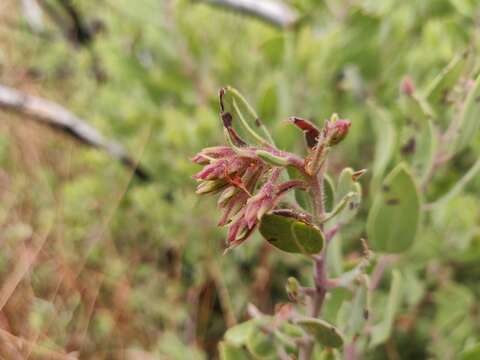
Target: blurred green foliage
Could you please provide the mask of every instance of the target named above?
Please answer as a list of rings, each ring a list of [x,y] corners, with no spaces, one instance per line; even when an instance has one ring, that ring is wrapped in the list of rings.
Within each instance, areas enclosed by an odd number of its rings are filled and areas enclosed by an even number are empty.
[[[246,317],[246,304],[253,302],[266,312],[272,312],[273,304],[288,301],[283,287],[289,275],[310,282],[310,263],[292,255],[280,254],[256,236],[243,246],[222,256],[223,230],[215,227],[215,207],[213,201],[195,196],[192,175],[197,169],[188,159],[201,148],[223,142],[216,90],[229,83],[242,91],[274,134],[281,149],[302,150],[302,138],[283,120],[293,114],[321,122],[334,112],[352,120],[351,132],[332,157],[330,172],[336,176],[343,167],[375,169],[362,179],[364,201],[354,222],[341,231],[341,253],[354,260],[360,253],[359,238],[365,236],[368,211],[383,178],[397,163],[424,164],[429,129],[418,125],[410,113],[414,105],[403,106],[399,89],[403,78],[408,74],[418,90],[425,91],[452,59],[468,51],[469,56],[457,79],[451,102],[433,102],[437,130],[445,130],[459,112],[458,101],[466,98],[466,84],[479,73],[479,7],[475,0],[381,0],[338,1],[288,0],[304,17],[299,27],[283,32],[260,21],[188,0],[110,0],[73,2],[87,22],[100,22],[102,29],[88,46],[74,45],[44,12],[42,31],[32,32],[17,1],[7,0],[0,5],[0,82],[57,101],[122,143],[152,173],[153,181],[143,184],[134,179],[128,171],[99,151],[84,148],[33,123],[26,123],[7,113],[0,113],[0,218],[1,222],[0,283],[2,297],[8,293],[0,318],[1,328],[33,345],[30,350],[37,358],[51,358],[51,352],[79,352],[82,359],[135,357],[145,353],[160,359],[202,359],[216,356],[217,343],[229,325]],[[475,345],[480,339],[480,206],[478,202],[480,179],[477,175],[454,197],[425,213],[413,248],[396,258],[373,297],[372,323],[385,324],[383,309],[388,301],[392,266],[402,272],[402,294],[390,324],[392,336],[379,345],[368,347],[363,359],[436,359],[475,358]],[[436,173],[422,195],[425,202],[437,200],[450,190],[480,155],[480,137],[477,130],[470,142]],[[37,257],[10,294],[4,290],[20,267],[39,248]],[[425,174],[414,168],[419,183]],[[349,267],[337,261],[331,269]],[[11,355],[2,348],[2,357],[15,358]],[[236,351],[223,344],[223,351]]]

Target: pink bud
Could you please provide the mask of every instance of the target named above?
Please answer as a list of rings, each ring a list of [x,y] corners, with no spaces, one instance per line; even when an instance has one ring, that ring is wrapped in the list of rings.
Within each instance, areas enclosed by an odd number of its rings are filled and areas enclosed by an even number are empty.
[[[328,125],[328,130],[330,139],[329,144],[330,146],[338,144],[340,142],[347,136],[351,123],[349,120],[343,120],[341,119],[329,124]]]
[[[193,176],[194,179],[201,180],[212,180],[221,178],[222,176],[225,172],[227,168],[227,165],[225,160],[219,160],[205,166],[202,170]]]
[[[408,96],[412,96],[414,94],[415,90],[415,86],[411,77],[407,75],[403,79],[400,86],[400,91],[404,94]]]
[[[243,216],[239,216],[237,219],[229,228],[227,238],[228,248],[234,247],[240,244],[250,237],[253,233],[255,229],[255,226],[251,228],[248,227],[247,222]]]
[[[213,147],[203,148],[199,153],[194,156],[191,160],[193,162],[200,165],[206,165],[210,163],[214,159],[224,158],[233,156],[236,153],[232,149],[226,146],[217,146]]]
[[[225,203],[224,208],[224,212],[217,226],[223,226],[227,224],[231,221],[232,217],[236,215],[245,205],[249,196],[245,192],[240,192],[231,197],[229,201]]]

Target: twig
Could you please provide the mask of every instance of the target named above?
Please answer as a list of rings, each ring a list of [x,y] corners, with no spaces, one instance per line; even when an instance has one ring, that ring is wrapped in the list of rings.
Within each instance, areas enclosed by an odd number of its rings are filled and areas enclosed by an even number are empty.
[[[310,314],[311,317],[316,318],[319,316],[322,307],[328,290],[328,280],[326,272],[326,254],[328,242],[326,243],[322,251],[319,255],[314,257],[314,275],[315,291],[312,298],[312,306]],[[317,174],[312,177],[310,191],[314,209],[314,221],[323,231],[323,225],[321,221],[324,216],[324,192],[323,185],[324,175],[326,168],[326,163],[324,162]],[[309,360],[312,354],[314,345],[313,341],[310,341],[300,348],[299,357],[300,360]]]
[[[147,181],[150,177],[146,171],[137,165],[135,160],[129,156],[122,146],[118,143],[104,138],[97,130],[82,119],[78,117],[65,108],[53,102],[38,97],[32,96],[14,89],[0,85],[0,109],[4,109],[25,115],[31,118],[61,131],[87,145],[101,149],[108,153],[112,157],[118,160],[124,165],[133,170],[135,175],[140,179]]]
[[[216,6],[222,7],[241,13],[252,16],[267,22],[275,26],[285,29],[290,28],[298,21],[299,17],[298,13],[296,11],[280,1],[268,0],[195,0],[198,2],[202,2]]]
[[[214,259],[210,259],[208,267],[210,274],[214,282],[220,302],[227,327],[233,327],[237,322],[233,308],[229,292],[224,283],[223,276],[218,264]]]

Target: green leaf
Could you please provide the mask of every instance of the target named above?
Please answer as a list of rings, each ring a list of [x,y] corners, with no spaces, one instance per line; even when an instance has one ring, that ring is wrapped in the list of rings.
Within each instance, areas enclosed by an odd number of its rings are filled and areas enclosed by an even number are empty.
[[[219,355],[219,359],[222,360],[249,360],[250,358],[246,352],[241,348],[224,341],[220,341],[218,345]]]
[[[422,121],[434,117],[434,112],[431,106],[427,100],[422,96],[416,92],[410,95],[402,94],[400,98],[400,107],[402,111],[407,117],[416,121]]]
[[[230,328],[225,332],[224,339],[230,343],[239,346],[245,344],[250,333],[250,332],[255,325],[255,320],[252,319],[242,323],[236,325]]]
[[[432,104],[437,104],[443,102],[447,93],[452,89],[459,79],[464,69],[467,62],[468,53],[464,52],[463,54],[458,55],[453,58],[450,62],[433,80],[429,85],[425,92],[425,98]]]
[[[455,332],[456,328],[466,327],[467,329],[466,334],[457,334],[459,340],[464,339],[474,325],[475,321],[466,309],[470,309],[475,303],[475,296],[468,287],[455,283],[445,282],[434,294],[434,298],[433,299],[436,305],[436,313],[434,318],[432,324],[439,333],[452,337]]]
[[[234,126],[239,126],[244,130],[240,133],[250,137],[250,139],[260,144],[273,144],[273,141],[269,132],[259,118],[257,114],[242,95],[235,89],[229,86],[228,86],[220,90],[224,92],[221,96],[221,103],[223,106],[223,111],[232,115]],[[262,136],[255,130],[259,129],[262,133]]]
[[[370,210],[367,222],[367,227],[368,243],[372,250],[380,252],[395,253],[406,251],[413,243],[415,239],[419,225],[420,215],[420,200],[418,191],[414,180],[410,172],[404,164],[400,164],[387,176],[382,186],[381,190],[377,192]]]
[[[342,239],[341,234],[337,232],[337,233],[330,241],[328,246],[329,246],[327,254],[327,267],[331,276],[335,277],[340,276],[343,272],[343,258]]]
[[[350,192],[342,198],[332,211],[328,213],[322,218],[321,223],[325,223],[339,214],[345,210],[350,210],[345,208],[347,208],[347,206],[351,206],[352,202],[356,200],[358,198],[358,194],[355,192]]]
[[[294,194],[295,200],[300,207],[306,211],[310,213],[312,212],[312,205],[310,197],[308,193],[304,190],[296,188],[294,190]],[[286,168],[290,180],[303,179],[303,174],[296,168],[292,166]],[[287,193],[291,195],[291,192]]]
[[[338,348],[343,345],[343,338],[341,334],[337,328],[331,324],[323,320],[315,318],[303,318],[305,319],[298,320],[297,324],[301,326],[317,340],[318,342],[327,347]]]
[[[368,278],[364,278],[364,283],[356,288],[355,293],[351,307],[349,315],[349,320],[347,328],[347,334],[353,337],[359,333],[366,322],[368,320],[370,307],[369,303],[369,299]]]
[[[325,210],[329,211],[333,208],[334,198],[334,188],[333,183],[330,177],[327,174],[324,178],[324,202]],[[301,207],[306,211],[312,213],[312,206],[310,196],[305,190],[299,189],[295,189],[295,199],[300,207]],[[298,174],[299,174],[298,170],[293,167],[288,167],[287,170],[291,179],[299,178]]]
[[[480,359],[480,343],[478,343],[472,347],[461,352],[460,356],[460,360],[476,360]]]
[[[281,63],[283,59],[283,54],[285,50],[285,36],[276,36],[265,41],[261,46],[260,49],[265,58],[270,64],[277,65]]]
[[[333,182],[329,176],[325,174],[324,179],[323,185],[324,195],[324,203],[325,211],[331,211],[333,208],[334,204],[335,190]]]
[[[421,175],[423,181],[427,180],[431,170],[434,166],[436,152],[438,144],[438,136],[437,131],[432,121],[429,120],[425,126],[425,128],[420,131],[421,140],[417,149],[415,158],[414,159],[413,166],[417,169],[417,173]]]
[[[279,330],[286,334],[287,335],[293,338],[298,338],[303,337],[304,333],[302,329],[296,325],[286,321],[280,325]]]
[[[287,282],[285,287],[288,297],[290,301],[297,302],[300,295],[300,292],[301,286],[297,279],[293,277],[288,277]]]
[[[393,119],[389,112],[372,104],[370,105],[372,116],[372,123],[374,130],[376,139],[374,160],[372,172],[371,189],[375,192],[379,185],[387,167],[393,155],[396,143],[395,130]]]
[[[276,85],[275,81],[266,79],[267,83],[261,89],[257,102],[257,109],[261,118],[265,120],[270,119],[275,119],[277,111],[278,103],[278,97]]]
[[[314,254],[319,252],[323,249],[324,239],[323,234],[317,227],[300,221],[296,219],[284,216],[272,214],[266,214],[262,218],[259,230],[263,237],[272,245],[283,251],[291,253]]]
[[[478,131],[480,126],[480,75],[476,79],[475,83],[466,100],[462,111],[458,129],[451,151],[457,153],[467,147],[478,135]]]
[[[251,330],[246,343],[247,348],[252,355],[259,359],[272,359],[276,357],[275,338],[272,334],[267,333],[259,327],[255,325]]]
[[[400,305],[402,297],[402,276],[398,270],[392,270],[392,279],[391,283],[390,290],[386,307],[383,311],[384,315],[382,322],[374,326],[372,330],[372,336],[370,346],[374,347],[383,343],[389,338],[392,332],[393,327],[396,314]]]
[[[337,360],[341,358],[335,349],[329,348],[324,348],[320,350],[320,348],[316,347],[315,350],[313,358],[315,360]]]
[[[328,298],[322,310],[322,315],[326,321],[334,322],[338,325],[337,321],[338,319],[339,312],[343,304],[348,301],[352,300],[352,292],[346,288],[340,287],[330,289]],[[330,252],[330,246],[329,249]]]
[[[427,284],[421,280],[419,275],[417,274],[415,270],[410,267],[402,269],[402,274],[403,280],[402,282],[405,296],[405,300],[408,305],[412,307],[418,304],[424,296],[426,291]]]
[[[286,351],[291,354],[296,354],[298,351],[298,347],[295,341],[303,337],[305,333],[300,327],[291,323],[284,321],[275,332],[275,335],[281,344],[283,344]]]
[[[415,173],[423,177],[427,175],[433,166],[437,145],[437,140],[438,136],[432,119],[435,118],[434,113],[427,101],[416,93],[410,96],[406,95],[402,96],[403,111],[407,118],[407,123],[403,128],[402,139],[403,137],[405,142],[402,147],[402,153],[406,160],[410,162]]]
[[[362,195],[362,191],[361,186],[358,182],[353,179],[354,171],[353,169],[348,167],[343,169],[339,177],[338,183],[335,194],[335,206],[338,206],[342,200],[348,195],[348,202],[338,214],[334,218],[336,223],[341,223],[343,224],[348,222],[357,214],[361,201]]]
[[[308,212],[312,212],[312,207],[311,200],[308,193],[305,191],[301,189],[294,189],[295,199],[300,207],[306,211]]]

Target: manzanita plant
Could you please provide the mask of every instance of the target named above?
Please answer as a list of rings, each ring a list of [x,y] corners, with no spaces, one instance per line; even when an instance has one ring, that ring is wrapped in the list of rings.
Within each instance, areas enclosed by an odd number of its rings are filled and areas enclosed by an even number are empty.
[[[376,125],[377,141],[370,187],[372,199],[365,230],[367,240],[359,239],[362,254],[353,265],[339,267],[331,272],[331,261],[344,264],[337,235],[356,215],[362,199],[362,190],[359,180],[367,170],[346,168],[341,171],[336,182],[332,181],[328,169],[328,160],[332,151],[348,134],[351,123],[334,114],[320,126],[300,117],[291,117],[288,121],[302,132],[305,140],[305,155],[294,154],[277,148],[272,137],[250,105],[235,89],[227,87],[220,90],[220,113],[227,145],[203,149],[192,160],[204,168],[193,177],[198,181],[197,194],[219,194],[218,205],[222,212],[218,225],[228,227],[226,250],[239,246],[257,230],[269,244],[281,251],[308,258],[313,262],[313,286],[306,285],[291,276],[286,283],[287,303],[278,305],[274,315],[261,313],[252,303],[247,307],[251,319],[227,330],[219,347],[220,359],[326,359],[331,358],[360,359],[365,350],[387,342],[392,332],[396,314],[404,297],[405,272],[398,268],[391,270],[389,294],[380,299],[381,309],[371,316],[370,300],[387,265],[402,258],[394,254],[405,253],[412,248],[420,226],[421,212],[431,210],[459,191],[478,169],[476,164],[445,197],[422,205],[428,185],[437,169],[469,142],[478,127],[478,98],[480,80],[466,85],[468,95],[462,105],[460,114],[442,134],[434,120],[440,117],[435,111],[441,98],[439,94],[452,89],[460,75],[455,70],[462,59],[453,61],[424,92],[418,91],[408,77],[401,83],[399,109],[401,113],[418,122],[413,133],[407,128],[403,129],[408,140],[401,153],[413,154],[406,163],[403,158],[385,177],[385,171],[391,161],[395,142],[393,124],[384,111],[371,101],[367,105],[379,120]]]
[[[251,304],[249,310],[252,319],[228,330],[220,347],[221,356],[225,359],[236,359],[244,354],[244,346],[256,358],[311,359],[316,343],[325,356],[333,355],[333,349],[342,348],[348,339],[347,335],[355,336],[363,322],[368,318],[368,278],[365,273],[370,257],[369,251],[364,241],[364,258],[351,270],[336,278],[330,278],[327,272],[326,262],[329,245],[339,229],[355,215],[361,199],[361,187],[358,181],[366,170],[355,171],[350,168],[344,169],[340,175],[336,189],[327,175],[328,155],[347,135],[352,122],[340,118],[335,114],[320,127],[308,120],[292,116],[289,121],[303,132],[306,148],[306,156],[301,156],[278,149],[268,131],[246,100],[234,89],[227,87],[219,90],[221,115],[227,145],[205,148],[192,159],[204,168],[193,177],[198,181],[197,194],[220,194],[218,204],[223,213],[218,225],[228,227],[227,251],[243,243],[258,229],[262,236],[273,246],[282,251],[308,257],[314,264],[313,287],[302,286],[295,278],[289,278],[286,287],[288,298],[294,304],[282,305],[274,316],[263,314]],[[329,293],[338,288],[350,289],[355,294],[350,322],[346,333],[320,317],[322,308]]]

